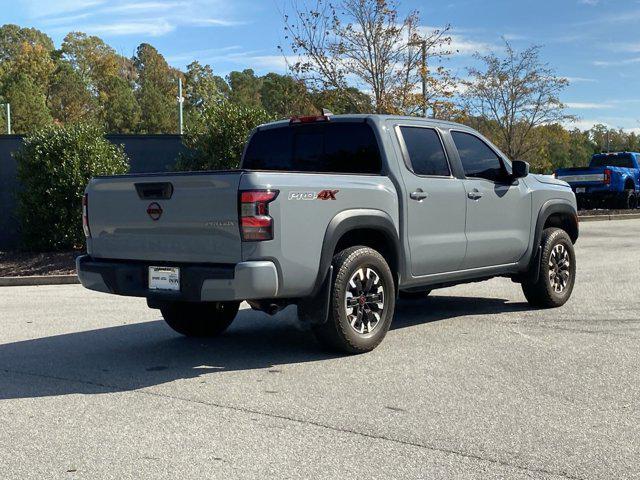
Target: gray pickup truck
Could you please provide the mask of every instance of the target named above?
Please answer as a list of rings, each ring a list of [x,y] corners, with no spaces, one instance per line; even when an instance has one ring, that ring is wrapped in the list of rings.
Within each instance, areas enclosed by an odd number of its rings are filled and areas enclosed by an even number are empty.
[[[520,283],[530,305],[545,308],[562,306],[569,298],[574,285],[576,264],[573,246],[578,237],[576,199],[568,184],[553,177],[529,174],[528,163],[508,160],[497,148],[475,131],[459,124],[416,118],[373,115],[349,115],[294,118],[257,127],[250,137],[239,170],[102,177],[92,179],[87,188],[83,208],[83,223],[87,240],[87,254],[77,259],[78,276],[85,288],[114,294],[145,297],[150,308],[160,309],[165,320],[175,331],[188,336],[212,336],[223,332],[235,318],[241,301],[247,301],[252,308],[273,314],[287,305],[296,304],[301,321],[308,323],[322,344],[351,354],[372,350],[381,342],[390,327],[397,297],[424,297],[434,289],[501,276]]]

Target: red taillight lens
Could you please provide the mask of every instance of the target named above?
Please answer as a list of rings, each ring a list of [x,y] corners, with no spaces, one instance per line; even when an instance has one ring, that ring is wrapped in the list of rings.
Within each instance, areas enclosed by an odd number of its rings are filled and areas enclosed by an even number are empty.
[[[88,216],[88,194],[84,194],[82,201],[82,219],[83,229],[85,237],[89,238],[91,236],[90,232]]]
[[[270,190],[252,190],[240,192],[240,228],[241,236],[243,241],[263,241],[273,239],[273,219],[269,215],[269,203],[273,201],[278,196],[278,191]]]
[[[320,115],[318,116],[304,116],[292,117],[290,120],[290,124],[304,124],[308,123],[327,122],[331,121],[329,115]]]
[[[610,185],[611,183],[611,174],[612,174],[611,170],[607,169],[605,169],[604,174],[604,184],[606,185]]]

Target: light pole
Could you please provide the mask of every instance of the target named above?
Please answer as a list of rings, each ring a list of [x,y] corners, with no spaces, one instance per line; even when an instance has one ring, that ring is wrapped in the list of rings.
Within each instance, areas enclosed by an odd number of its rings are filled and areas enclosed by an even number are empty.
[[[179,106],[179,134],[183,136],[183,109],[184,99],[182,89],[182,79],[178,77],[178,95],[177,99]]]
[[[7,135],[11,135],[11,112],[10,103],[5,103],[7,104],[4,104],[6,111],[6,119],[7,131]]]
[[[427,44],[425,40],[410,42],[408,46],[421,46],[421,68],[422,86],[423,108],[423,117],[427,118],[427,85],[426,87],[427,79]]]

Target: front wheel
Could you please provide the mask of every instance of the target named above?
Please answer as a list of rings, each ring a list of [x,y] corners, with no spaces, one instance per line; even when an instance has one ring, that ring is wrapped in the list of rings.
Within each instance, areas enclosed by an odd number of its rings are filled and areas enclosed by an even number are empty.
[[[201,303],[173,302],[161,308],[162,315],[168,325],[175,331],[183,335],[191,337],[211,337],[219,335],[229,327],[235,318],[239,309],[239,302],[219,302]]]
[[[575,254],[572,241],[564,230],[554,228],[549,228],[544,230],[541,243],[542,253],[539,276],[536,282],[526,281],[522,283],[523,292],[530,305],[537,307],[548,308],[560,307],[566,303],[570,297],[575,283],[576,267]]]
[[[392,321],[395,305],[395,286],[392,273],[384,258],[376,251],[370,248],[361,246],[349,248],[337,254],[333,260],[334,276],[331,288],[331,300],[329,317],[324,324],[314,326],[313,331],[320,343],[334,350],[352,354],[368,352],[374,349],[384,339]]]

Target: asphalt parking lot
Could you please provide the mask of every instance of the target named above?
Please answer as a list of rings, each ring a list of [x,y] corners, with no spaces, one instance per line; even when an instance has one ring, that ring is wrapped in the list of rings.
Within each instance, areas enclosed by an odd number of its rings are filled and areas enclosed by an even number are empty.
[[[293,308],[273,318],[245,309],[225,336],[207,341],[181,338],[164,325],[157,311],[148,310],[144,300],[113,297],[87,291],[78,286],[0,287],[0,477],[5,478],[425,478],[640,478],[640,220],[584,223],[578,247],[578,281],[572,300],[560,310],[538,311],[528,308],[519,287],[504,278],[437,291],[426,301],[400,302],[392,330],[381,346],[370,354],[352,357],[327,356],[308,333],[297,326]]]

